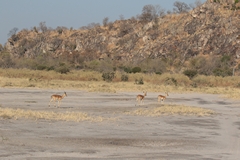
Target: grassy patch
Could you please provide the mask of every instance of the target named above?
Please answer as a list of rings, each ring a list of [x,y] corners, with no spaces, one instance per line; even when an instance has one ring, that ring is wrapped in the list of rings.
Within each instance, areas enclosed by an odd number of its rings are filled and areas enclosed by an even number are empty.
[[[209,116],[215,114],[215,113],[213,110],[201,108],[199,107],[195,107],[180,105],[162,105],[164,106],[148,109],[141,108],[134,111],[128,112],[127,114],[143,116],[152,116],[152,117],[164,115],[187,115],[204,116]]]
[[[39,119],[51,120],[62,121],[72,121],[76,122],[85,121],[100,122],[104,120],[106,118],[100,117],[93,117],[88,115],[88,114],[80,112],[70,112],[60,113],[44,111],[38,111],[28,110],[18,109],[4,108],[0,108],[0,117],[4,118],[5,119],[17,119],[22,118],[38,120]]]
[[[62,74],[52,71],[43,71],[23,69],[0,69],[0,86],[5,87],[12,88],[10,87],[35,88],[60,89],[73,89],[84,90],[92,92],[108,92],[113,93],[117,92],[138,91],[159,92],[163,92],[167,91],[171,93],[182,93],[193,92],[215,94],[221,94],[228,98],[236,99],[240,98],[239,94],[240,88],[240,77],[238,76],[221,77],[211,76],[198,75],[192,79],[190,79],[186,76],[182,74],[173,74],[165,73],[160,75],[156,74],[133,73],[122,73],[117,71],[115,74],[115,78],[110,82],[106,82],[102,80],[102,73],[94,71],[76,70],[66,74]],[[141,85],[136,85],[135,82],[136,79],[142,79],[145,83]],[[128,76],[128,81],[124,82],[121,79],[123,74]]]

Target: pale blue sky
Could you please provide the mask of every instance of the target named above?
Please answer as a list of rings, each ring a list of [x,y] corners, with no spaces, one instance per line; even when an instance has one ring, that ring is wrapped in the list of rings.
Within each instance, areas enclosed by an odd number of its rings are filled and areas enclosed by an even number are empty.
[[[8,35],[9,31],[16,27],[19,31],[23,29],[30,29],[35,26],[38,27],[40,22],[45,22],[47,27],[50,27],[54,29],[58,26],[63,26],[68,28],[73,27],[71,28],[77,29],[83,26],[86,26],[91,23],[100,23],[102,26],[102,21],[105,17],[109,17],[109,21],[113,22],[118,19],[122,14],[126,20],[127,19],[142,13],[143,6],[150,4],[155,5],[159,5],[163,8],[167,10],[173,10],[173,4],[176,0],[0,0],[0,43],[4,45],[9,37]],[[188,4],[193,4],[197,0],[177,0]],[[203,3],[207,0],[202,0]]]

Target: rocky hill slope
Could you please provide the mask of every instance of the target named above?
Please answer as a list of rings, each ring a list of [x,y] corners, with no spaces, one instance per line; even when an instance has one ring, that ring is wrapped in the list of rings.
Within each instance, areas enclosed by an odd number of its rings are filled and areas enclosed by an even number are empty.
[[[48,53],[53,57],[58,57],[62,55],[75,56],[83,56],[85,61],[96,59],[103,59],[107,57],[117,61],[129,61],[132,63],[136,63],[147,58],[154,59],[172,59],[173,63],[186,64],[190,58],[201,56],[218,56],[226,55],[231,57],[232,61],[231,63],[232,67],[236,66],[240,57],[240,5],[236,1],[222,0],[208,0],[207,2],[191,11],[186,13],[176,14],[168,14],[153,21],[141,21],[135,18],[124,20],[120,20],[101,26],[95,26],[88,29],[81,29],[75,30],[62,27],[52,30],[44,29],[41,31],[35,27],[31,30],[23,30],[9,38],[6,47],[9,52],[16,57],[20,57],[33,58],[39,54]]]

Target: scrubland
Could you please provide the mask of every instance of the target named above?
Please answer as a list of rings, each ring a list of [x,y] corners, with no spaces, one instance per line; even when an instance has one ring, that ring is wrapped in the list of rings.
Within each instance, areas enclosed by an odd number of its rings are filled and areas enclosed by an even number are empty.
[[[131,73],[115,72],[114,78],[110,82],[104,81],[102,77],[102,73],[94,71],[78,70],[80,71],[72,71],[66,74],[61,74],[54,71],[43,71],[24,69],[0,69],[0,87],[25,88],[33,88],[56,89],[62,89],[69,88],[67,89],[85,90],[91,92],[109,92],[132,91],[165,92],[179,93],[196,92],[203,93],[220,94],[226,97],[234,99],[239,99],[240,80],[240,76],[230,76],[226,77],[210,76],[198,75],[191,79],[183,74],[175,74],[165,73],[160,75],[158,74]],[[122,81],[121,78],[122,74],[128,77],[128,81]],[[135,82],[142,79],[142,84],[138,84]]]

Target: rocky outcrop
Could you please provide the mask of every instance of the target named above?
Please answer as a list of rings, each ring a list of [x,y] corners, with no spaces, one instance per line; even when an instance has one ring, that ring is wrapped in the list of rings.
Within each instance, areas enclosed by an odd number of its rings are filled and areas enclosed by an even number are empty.
[[[217,3],[224,7],[225,8],[232,9],[233,10],[240,9],[240,4],[238,0],[207,0],[207,3]]]
[[[179,59],[182,63],[190,58],[199,55],[229,55],[237,59],[240,57],[240,37],[240,10],[233,10],[225,5],[236,5],[236,1],[228,0],[208,0],[207,2],[188,13],[178,14],[169,14],[160,18],[155,22],[149,22],[149,23],[138,21],[134,19],[124,20],[120,20],[110,23],[106,26],[98,26],[88,29],[70,30],[64,29],[60,32],[57,30],[49,30],[43,33],[34,30],[26,31],[28,30],[21,31],[16,35],[8,40],[6,47],[14,56],[24,56],[30,58],[43,53],[50,53],[54,58],[66,54],[79,54],[87,60],[109,58],[117,60],[132,61],[134,64],[146,58],[164,58]]]

